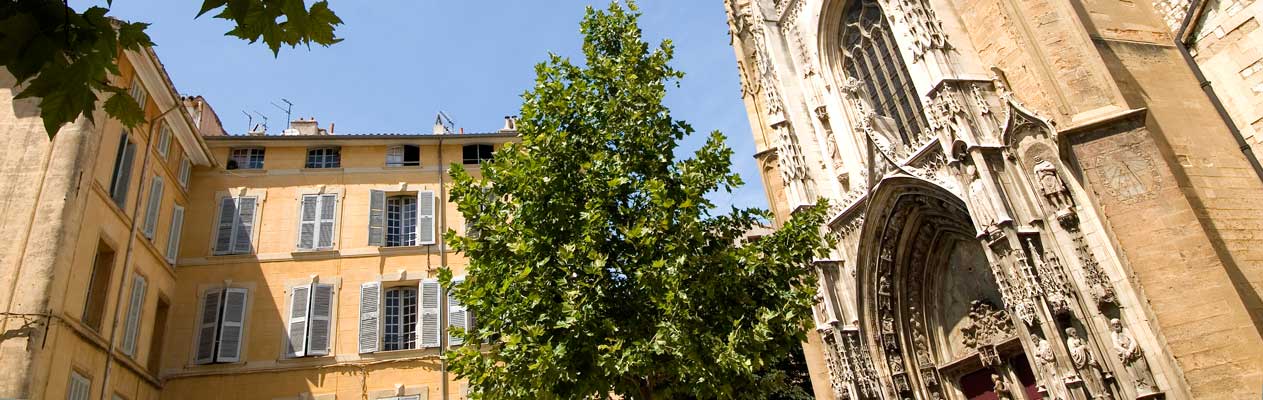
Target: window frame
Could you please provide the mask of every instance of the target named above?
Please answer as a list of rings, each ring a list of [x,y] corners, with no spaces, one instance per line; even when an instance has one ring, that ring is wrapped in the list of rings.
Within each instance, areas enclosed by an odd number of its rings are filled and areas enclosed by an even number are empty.
[[[135,155],[138,145],[130,140],[131,132],[126,129],[122,129],[120,139],[111,174],[109,193],[114,204],[126,212],[126,206],[130,197],[130,187],[135,168]]]
[[[158,154],[165,160],[167,160],[170,153],[171,141],[173,133],[169,125],[164,121],[160,124],[157,148]]]
[[[165,181],[161,175],[155,174],[153,178],[150,182],[150,189],[148,193],[144,219],[142,221],[142,232],[145,237],[156,244],[156,236],[157,228],[161,215],[160,211],[162,207],[163,198],[165,194]]]
[[[382,285],[381,298],[379,305],[381,320],[379,336],[379,352],[414,350],[422,349],[420,341],[419,332],[422,313],[421,306],[421,289],[418,284],[409,285],[401,283],[390,285]],[[405,312],[406,305],[402,304],[405,299],[402,295],[398,299],[401,304],[395,307],[397,316],[401,320],[394,325],[398,326],[397,340],[398,348],[387,348],[388,329],[392,325],[388,321],[391,316],[388,296],[392,293],[412,292],[411,330],[407,329],[409,325],[405,319],[410,315]]]
[[[67,377],[67,381],[66,400],[88,400],[92,398],[92,382],[93,380],[89,374],[84,374],[77,368],[71,368]],[[77,383],[81,383],[84,387],[83,397],[74,397],[74,387]]]
[[[187,191],[189,187],[189,181],[191,173],[192,163],[185,154],[181,159],[180,166],[177,175],[178,182],[181,188]]]
[[[261,217],[263,207],[266,201],[266,189],[252,189],[248,190],[238,190],[237,193],[219,192],[215,198],[216,209],[210,228],[209,246],[212,256],[223,256],[257,254],[258,248]],[[255,204],[250,229],[250,250],[246,252],[235,252],[240,216],[240,202],[242,198],[255,198]],[[223,211],[223,201],[226,197],[234,199],[234,208],[237,212],[233,222],[232,237],[228,246],[228,250],[222,250],[217,247],[218,234],[221,223],[220,219]]]
[[[139,77],[139,75],[134,75],[130,86],[127,93],[135,100],[143,113],[146,109],[149,97],[143,83]]]
[[[230,149],[228,157],[228,161],[225,165],[225,169],[230,170],[261,170],[265,169],[266,155],[266,147],[252,146],[254,147],[235,147]],[[257,166],[253,166],[256,153],[258,162]],[[239,156],[244,157],[244,163],[238,160]],[[238,154],[239,152],[245,154]]]
[[[494,154],[495,148],[494,144],[486,143],[475,143],[475,144],[462,145],[462,165],[479,165],[484,162],[489,162],[494,160]],[[472,149],[475,154],[471,159],[467,153]],[[486,152],[484,155],[484,149]]]
[[[294,252],[301,252],[329,251],[338,249],[340,244],[340,233],[342,213],[344,202],[344,191],[340,189],[329,189],[317,187],[300,190],[296,197],[297,207],[297,213],[294,236],[295,243]],[[316,210],[311,248],[302,247],[302,230],[305,222],[303,218],[304,202],[307,197],[316,197]],[[330,244],[326,246],[320,246],[320,241],[324,238],[320,234],[320,225],[324,222],[321,218],[325,200],[331,196],[334,202],[332,219],[328,222],[332,224]]]
[[[896,132],[887,132],[906,145],[915,145],[932,137],[919,92],[908,68],[909,63],[904,59],[888,14],[876,0],[855,0],[843,11],[840,30],[837,34],[841,78],[858,81],[861,89],[858,96],[874,114],[893,120]],[[861,30],[868,31],[867,35],[860,34]]]
[[[307,148],[304,164],[304,169],[330,169],[341,168],[340,146],[320,146]],[[315,156],[322,158],[316,163],[312,163],[313,152],[326,152]],[[328,159],[332,156],[332,160]]]
[[[335,356],[339,300],[341,284],[340,278],[322,278],[318,276],[313,278],[305,278],[293,279],[286,282],[284,309],[284,330],[281,335],[280,359],[294,359],[328,357]],[[328,347],[321,352],[314,353],[310,343],[312,335],[312,321],[316,319],[313,315],[315,293],[318,286],[328,286],[330,293],[330,308],[328,318]],[[300,354],[291,351],[291,327],[294,321],[293,309],[294,305],[295,289],[304,287],[308,289],[306,314],[302,317],[305,324],[304,343]]]
[[[120,348],[121,352],[139,363],[141,331],[145,321],[144,317],[150,286],[148,277],[138,271],[133,272],[127,300],[127,308],[123,321],[124,325]]]
[[[255,295],[254,285],[235,284],[205,285],[199,287],[197,313],[193,319],[193,333],[191,337],[192,343],[190,349],[188,365],[198,366],[205,365],[230,364],[239,364],[245,362],[249,344],[250,315]],[[220,344],[223,338],[226,316],[227,298],[231,291],[244,293],[243,310],[239,325],[240,331],[240,337],[235,360],[220,360],[221,349]],[[204,323],[202,319],[206,310],[206,296],[213,291],[218,291],[217,316],[214,326],[214,338],[212,339],[210,360],[205,362],[198,359],[199,346]]]
[[[403,167],[418,167],[422,165],[421,146],[413,144],[388,145],[385,160],[385,166],[394,168]],[[408,148],[416,148],[416,160],[410,162],[407,158],[408,152]],[[398,161],[391,160],[397,157]]]
[[[78,321],[90,330],[100,333],[104,329],[106,318],[105,314],[108,307],[109,297],[112,287],[113,275],[119,261],[117,246],[105,239],[102,235],[98,240],[98,244],[94,252],[92,270],[85,293],[83,310]],[[108,271],[99,271],[101,264],[101,251],[103,246],[108,248],[110,252],[110,261],[104,265]],[[101,295],[100,309],[93,312],[93,295]],[[98,279],[105,279],[101,283],[102,287],[96,288]],[[89,314],[96,314],[95,323],[89,318]],[[105,272],[103,276],[98,272]]]

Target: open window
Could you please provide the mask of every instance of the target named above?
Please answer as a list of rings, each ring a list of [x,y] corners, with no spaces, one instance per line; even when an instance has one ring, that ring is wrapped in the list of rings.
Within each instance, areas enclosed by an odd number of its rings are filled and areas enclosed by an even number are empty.
[[[264,165],[265,148],[237,148],[231,150],[230,157],[225,168],[230,170],[243,169],[262,169]]]
[[[417,166],[421,165],[420,154],[420,150],[419,146],[413,145],[397,145],[388,147],[386,161],[386,165],[391,167],[406,166]]]
[[[390,193],[380,190],[371,190],[370,195],[369,246],[400,247],[435,244],[435,208],[436,198],[433,191]]]
[[[198,315],[197,337],[194,360],[196,364],[233,363],[240,361],[249,293],[248,289],[237,287],[209,289],[202,294],[200,311]]]
[[[367,282],[361,285],[360,319],[359,332],[359,353],[368,353],[438,347],[440,342],[441,287],[436,279],[427,279],[419,282],[413,281],[379,281]]]
[[[286,352],[287,357],[322,356],[331,354],[331,338],[333,331],[332,317],[336,296],[333,284],[313,283],[290,287],[289,316],[287,331]]]
[[[485,162],[493,161],[494,146],[490,144],[472,144],[463,146],[462,150],[463,154],[463,164],[470,165],[476,165]]]

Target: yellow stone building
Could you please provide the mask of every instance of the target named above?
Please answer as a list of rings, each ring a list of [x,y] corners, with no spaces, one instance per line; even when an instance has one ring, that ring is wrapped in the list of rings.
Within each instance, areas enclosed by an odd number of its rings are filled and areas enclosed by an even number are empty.
[[[0,398],[64,399],[463,399],[464,385],[443,370],[442,349],[461,344],[449,335],[448,326],[471,326],[475,321],[436,281],[438,269],[448,265],[459,279],[466,261],[444,246],[441,231],[464,231],[464,219],[447,199],[447,166],[460,162],[475,173],[496,147],[516,138],[511,118],[502,131],[482,134],[451,132],[438,123],[432,133],[344,135],[318,128],[316,120],[299,120],[279,135],[227,136],[203,98],[180,98],[152,50],[124,53],[116,83],[144,103],[148,122],[131,130],[99,113],[96,125],[82,118],[49,140],[42,127],[34,100],[14,100],[11,88],[0,97],[0,136],[10,150],[0,163],[4,209],[0,229],[10,239],[0,249],[0,301],[4,313],[0,360]]]

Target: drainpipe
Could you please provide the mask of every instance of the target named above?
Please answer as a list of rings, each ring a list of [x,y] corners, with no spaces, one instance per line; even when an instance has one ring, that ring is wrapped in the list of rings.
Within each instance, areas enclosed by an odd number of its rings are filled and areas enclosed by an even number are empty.
[[[438,142],[438,165],[439,199],[435,202],[439,216],[439,229],[437,240],[439,247],[441,268],[447,268],[447,252],[445,240],[442,235],[446,230],[446,212],[445,167],[443,161],[443,137],[440,136]],[[448,289],[440,290],[443,295],[440,302],[443,307],[440,311],[440,360],[442,400],[449,400],[449,388],[446,353],[448,343],[447,322],[448,314],[446,310],[451,306],[447,304],[447,293]]]
[[[1187,31],[1192,25],[1194,19],[1198,13],[1197,11],[1203,4],[1203,0],[1193,0],[1186,16],[1175,36],[1175,45],[1197,80],[1203,91],[1212,104],[1219,116],[1223,119],[1242,153],[1243,153],[1259,179],[1263,182],[1263,168],[1246,140],[1212,87],[1212,83],[1207,80],[1203,72],[1190,53],[1188,48],[1188,44],[1184,38]]]
[[[114,353],[116,345],[116,337],[121,316],[122,300],[126,292],[125,289],[133,256],[135,240],[139,227],[139,213],[140,205],[145,199],[140,195],[145,186],[145,180],[152,151],[156,145],[154,138],[156,123],[172,111],[182,107],[182,103],[178,101],[173,106],[147,122],[149,131],[138,184],[137,200],[132,211],[132,219],[128,237],[122,273],[119,284],[113,315],[106,356],[106,363],[102,377],[102,388],[100,400],[106,400],[110,394],[110,375],[114,361]]]

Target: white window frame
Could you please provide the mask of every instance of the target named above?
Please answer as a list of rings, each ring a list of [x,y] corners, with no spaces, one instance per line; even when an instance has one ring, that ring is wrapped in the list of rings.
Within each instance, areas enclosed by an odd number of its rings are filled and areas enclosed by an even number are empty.
[[[249,254],[257,254],[259,250],[257,246],[259,241],[259,236],[263,207],[266,202],[267,189],[252,189],[236,188],[229,191],[217,193],[215,198],[216,210],[210,228],[209,246],[213,256]],[[234,218],[232,236],[227,251],[217,248],[217,237],[223,205],[223,199],[228,198],[234,198],[234,207],[239,207],[240,199],[246,197],[255,197],[255,208],[251,226],[250,245],[251,251],[247,253],[239,253],[232,251],[236,244],[237,232],[239,214]]]
[[[345,200],[345,191],[341,188],[329,188],[321,185],[313,188],[304,188],[299,190],[295,198],[297,213],[294,235],[295,251],[299,252],[314,251],[328,251],[338,249],[340,244],[342,219]],[[308,196],[317,196],[316,229],[312,240],[313,246],[309,248],[301,247],[302,242],[303,208],[304,198]],[[320,217],[319,209],[323,206],[323,196],[333,195],[335,199],[334,214],[332,222],[333,226],[331,244],[327,247],[319,247],[320,239],[319,231]]]

